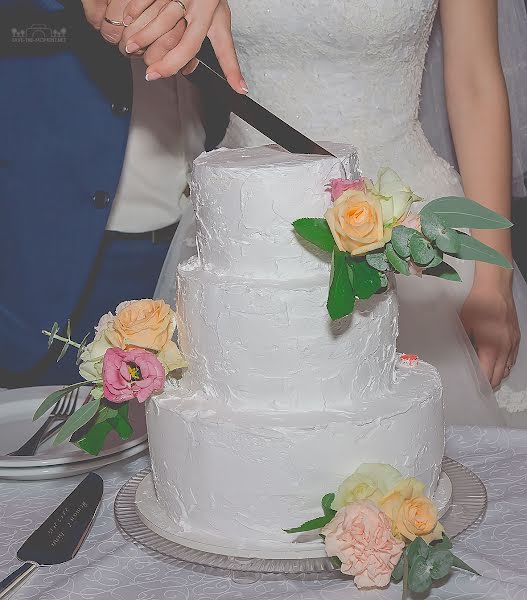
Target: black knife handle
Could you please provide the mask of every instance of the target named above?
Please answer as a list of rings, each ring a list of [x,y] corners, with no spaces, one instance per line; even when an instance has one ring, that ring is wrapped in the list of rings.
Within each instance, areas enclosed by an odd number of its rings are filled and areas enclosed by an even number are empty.
[[[16,591],[17,588],[24,583],[39,566],[38,564],[30,562],[26,562],[17,569],[2,581],[0,583],[0,600],[6,598]]]

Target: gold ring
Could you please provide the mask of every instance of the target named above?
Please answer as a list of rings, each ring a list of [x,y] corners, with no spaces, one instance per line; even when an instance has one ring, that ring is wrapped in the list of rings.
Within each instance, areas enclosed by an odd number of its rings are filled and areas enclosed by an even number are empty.
[[[115,26],[124,26],[124,23],[121,21],[115,21],[106,17],[104,17],[104,20],[108,23]]]
[[[180,0],[171,0],[173,1],[181,7],[183,11],[183,17],[185,17],[187,13],[187,9],[184,3]]]

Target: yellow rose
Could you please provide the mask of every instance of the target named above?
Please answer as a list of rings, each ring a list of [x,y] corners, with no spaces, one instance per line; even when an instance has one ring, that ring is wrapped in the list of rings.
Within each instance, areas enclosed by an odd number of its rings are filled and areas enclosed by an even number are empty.
[[[407,477],[398,482],[379,502],[379,506],[390,518],[394,522],[395,522],[400,509],[404,501],[413,498],[424,495],[425,486],[422,482],[412,477]]]
[[[345,506],[353,502],[363,500],[370,500],[377,504],[383,497],[402,477],[399,471],[389,465],[383,464],[369,464],[367,463],[362,465],[349,477],[340,485],[336,493],[332,506],[333,510],[339,510]]]
[[[390,168],[385,167],[380,169],[378,176],[377,183],[373,186],[367,182],[367,189],[379,199],[383,218],[383,222],[386,227],[393,227],[403,221],[407,215],[413,202],[423,201],[421,197],[416,196],[408,185],[404,183],[397,173]]]
[[[166,372],[168,373],[175,370],[184,368],[188,366],[179,349],[175,342],[169,341],[161,350],[158,354],[157,357],[164,367]]]
[[[112,327],[107,334],[110,340],[118,347],[126,350],[132,348],[142,348],[156,352],[162,350],[172,338],[175,328],[175,316],[170,306],[161,300],[144,299],[127,303],[117,312]]]
[[[384,246],[391,238],[391,229],[384,230],[383,218],[380,200],[374,195],[364,191],[351,189],[344,192],[325,213],[325,218],[330,228],[336,244],[339,250],[348,252],[353,255],[361,255]]]
[[[79,367],[79,371],[81,376],[88,381],[92,381],[102,379],[102,369],[103,361],[106,350],[113,346],[106,335],[107,329],[101,329],[96,335],[93,341],[86,346],[80,357],[81,363]]]
[[[413,541],[417,537],[422,537],[424,541],[428,543],[442,538],[443,528],[438,522],[437,508],[431,500],[423,496],[407,499],[402,504],[398,512],[395,522],[395,526],[398,532],[408,540]]]

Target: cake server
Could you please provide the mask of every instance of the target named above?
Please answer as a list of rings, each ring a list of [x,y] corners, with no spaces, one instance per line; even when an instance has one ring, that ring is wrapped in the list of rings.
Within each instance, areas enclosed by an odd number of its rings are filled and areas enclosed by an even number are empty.
[[[24,543],[17,552],[17,557],[25,563],[12,573],[0,583],[0,599],[8,598],[38,567],[54,565],[66,562],[72,559],[77,553],[89,532],[102,497],[103,489],[103,481],[100,476],[94,473],[90,473],[32,535]]]
[[[199,59],[198,65],[192,73],[185,77],[207,94],[212,94],[222,99],[230,110],[263,134],[291,153],[304,154],[312,154],[334,156],[333,154],[301,133],[246,95],[239,94],[232,89],[225,78],[215,70],[206,64],[203,59]]]

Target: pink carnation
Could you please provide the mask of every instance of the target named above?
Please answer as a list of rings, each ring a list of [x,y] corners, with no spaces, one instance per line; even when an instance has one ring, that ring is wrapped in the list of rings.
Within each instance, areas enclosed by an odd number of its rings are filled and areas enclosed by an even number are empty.
[[[392,523],[388,516],[383,512],[371,501],[359,501],[347,505],[339,510],[331,522],[323,528],[321,532],[325,537],[326,551],[329,557],[336,556],[342,561],[341,571],[345,574],[354,576],[354,582],[358,588],[381,587],[388,585],[391,575],[401,556],[404,548],[404,543],[397,540],[392,533]]]
[[[357,190],[365,192],[366,188],[365,180],[364,178],[360,178],[355,180],[337,179],[331,179],[327,190],[331,192],[331,199],[334,203],[345,191],[350,190]]]
[[[163,366],[153,353],[141,348],[136,348],[127,351],[117,348],[109,348],[104,356],[102,373],[103,377],[104,395],[106,399],[112,402],[121,403],[136,398],[140,402],[147,400],[153,393],[164,389],[165,373]]]

